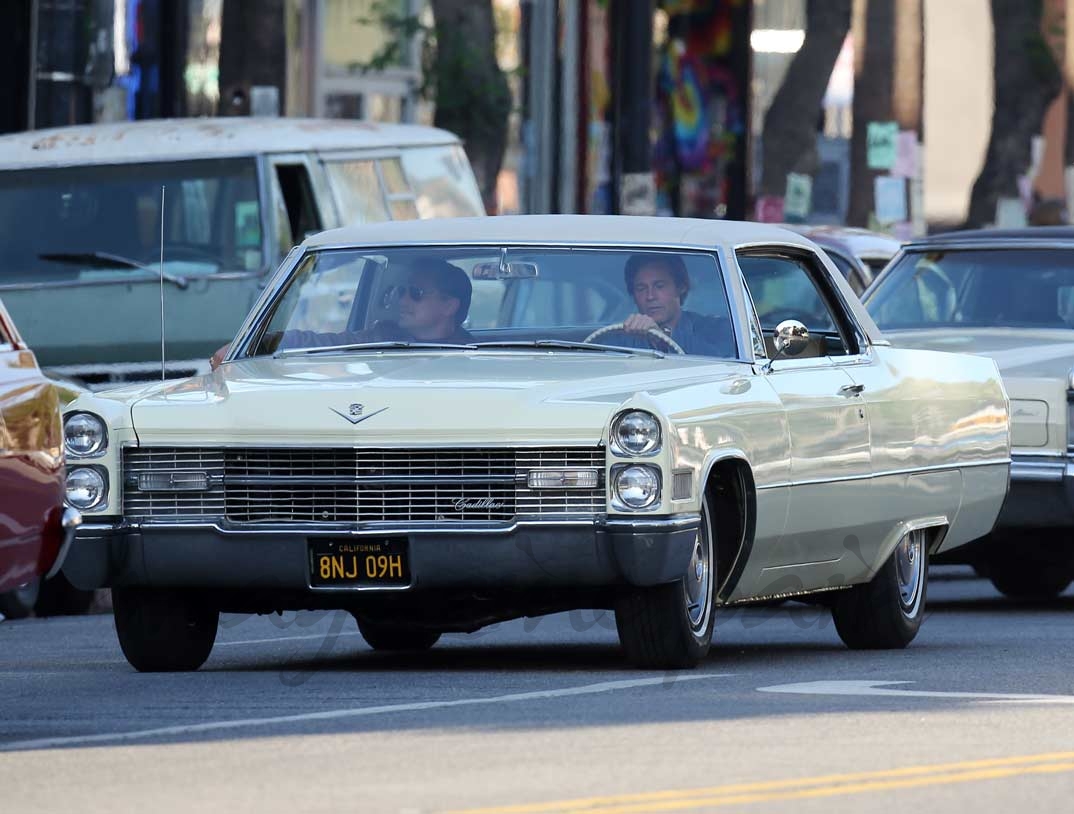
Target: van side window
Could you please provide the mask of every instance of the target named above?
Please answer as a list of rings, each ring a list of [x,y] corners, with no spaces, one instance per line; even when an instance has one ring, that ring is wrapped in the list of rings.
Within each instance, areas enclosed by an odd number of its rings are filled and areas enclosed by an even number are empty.
[[[401,153],[402,166],[416,197],[416,205],[420,218],[481,216],[487,214],[475,178],[461,146],[456,144],[430,147],[414,147],[403,149]]]
[[[324,166],[332,189],[337,201],[344,225],[380,222],[390,220],[387,203],[383,194],[374,160],[345,160],[343,161],[326,161]]]
[[[418,219],[419,215],[414,194],[403,171],[400,159],[396,158],[382,159],[378,162],[387,195],[390,210],[393,220],[411,220]]]

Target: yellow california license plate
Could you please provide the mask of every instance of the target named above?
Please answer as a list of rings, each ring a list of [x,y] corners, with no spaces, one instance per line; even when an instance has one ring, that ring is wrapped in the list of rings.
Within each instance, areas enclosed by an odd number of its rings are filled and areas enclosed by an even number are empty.
[[[403,586],[409,585],[411,581],[406,538],[382,538],[378,539],[345,540],[315,539],[309,541],[310,583],[311,587],[348,587]]]

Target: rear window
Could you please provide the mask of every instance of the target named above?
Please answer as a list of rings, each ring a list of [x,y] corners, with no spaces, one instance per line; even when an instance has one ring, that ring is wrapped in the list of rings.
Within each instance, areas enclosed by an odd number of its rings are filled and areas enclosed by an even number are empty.
[[[168,272],[187,275],[259,270],[263,264],[261,217],[255,162],[252,158],[161,163],[78,167],[0,172],[0,220],[3,238],[0,242],[0,285],[39,282],[83,281],[146,274],[160,262],[162,186],[164,191],[164,256]]]

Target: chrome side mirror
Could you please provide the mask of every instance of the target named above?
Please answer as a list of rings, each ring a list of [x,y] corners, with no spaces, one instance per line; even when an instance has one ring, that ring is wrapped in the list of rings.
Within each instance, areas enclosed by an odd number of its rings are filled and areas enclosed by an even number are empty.
[[[809,332],[804,324],[796,320],[785,320],[777,325],[774,335],[774,346],[778,355],[785,356],[796,356],[805,350],[809,341]]]

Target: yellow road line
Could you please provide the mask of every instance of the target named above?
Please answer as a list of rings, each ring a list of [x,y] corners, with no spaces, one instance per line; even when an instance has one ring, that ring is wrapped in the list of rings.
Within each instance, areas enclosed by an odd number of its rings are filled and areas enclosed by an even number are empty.
[[[554,802],[461,810],[448,814],[544,814],[548,812],[591,812],[595,814],[629,814],[646,811],[664,811],[757,802],[832,796],[919,786],[960,783],[1030,774],[1041,774],[1074,771],[1074,751],[1038,754],[908,767],[877,771],[829,775],[710,787],[573,799]]]

